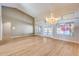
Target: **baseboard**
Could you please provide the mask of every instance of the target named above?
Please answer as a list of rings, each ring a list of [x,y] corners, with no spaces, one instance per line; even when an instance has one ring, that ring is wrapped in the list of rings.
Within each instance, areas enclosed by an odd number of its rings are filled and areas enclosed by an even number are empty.
[[[79,44],[79,42],[77,41],[70,40],[64,39],[59,38],[51,37],[52,38],[59,40],[70,42]]]
[[[31,35],[27,35],[19,36],[13,36],[10,38],[18,38],[28,36],[33,36],[33,34],[29,34]]]
[[[50,38],[52,39],[53,37],[53,39],[60,40],[68,42],[75,43],[79,44],[79,42],[77,41],[72,41],[65,39],[58,38],[54,37],[45,36],[37,34],[39,35],[36,36],[40,36]]]

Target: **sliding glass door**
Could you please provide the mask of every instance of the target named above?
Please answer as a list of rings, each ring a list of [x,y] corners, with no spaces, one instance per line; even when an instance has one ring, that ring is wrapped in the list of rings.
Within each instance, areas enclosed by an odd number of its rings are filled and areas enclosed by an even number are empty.
[[[46,36],[52,36],[53,34],[53,30],[52,26],[44,26],[43,29],[43,35]]]

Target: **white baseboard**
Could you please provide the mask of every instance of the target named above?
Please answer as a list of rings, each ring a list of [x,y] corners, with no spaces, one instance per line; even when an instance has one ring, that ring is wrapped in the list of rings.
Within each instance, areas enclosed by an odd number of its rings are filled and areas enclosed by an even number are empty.
[[[41,35],[38,34],[38,36],[46,37],[51,38],[53,38],[57,40],[68,41],[66,42],[78,43],[79,45],[79,41],[77,41],[73,40],[75,41],[71,40],[65,39],[54,37],[52,35],[52,37]]]
[[[28,36],[32,36],[34,34],[29,34],[31,35],[27,35],[19,36],[13,36],[10,38],[16,38]]]
[[[79,42],[77,41],[70,40],[66,39],[57,38],[53,37],[49,37],[52,38],[65,41],[74,43],[78,43],[79,45]]]

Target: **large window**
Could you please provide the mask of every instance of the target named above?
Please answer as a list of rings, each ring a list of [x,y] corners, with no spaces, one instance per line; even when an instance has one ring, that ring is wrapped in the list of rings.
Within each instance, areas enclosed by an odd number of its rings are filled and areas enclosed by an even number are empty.
[[[57,27],[57,34],[68,35],[72,35],[73,29],[73,24],[69,23],[65,23],[67,24],[59,24]]]
[[[43,35],[52,35],[53,31],[52,27],[50,26],[45,26],[43,29]]]

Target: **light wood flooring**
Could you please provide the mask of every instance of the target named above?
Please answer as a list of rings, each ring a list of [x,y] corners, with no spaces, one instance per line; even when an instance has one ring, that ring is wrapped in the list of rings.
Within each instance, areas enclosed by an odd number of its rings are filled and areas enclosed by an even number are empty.
[[[20,38],[10,39],[10,41],[5,43],[6,44],[1,44],[0,47],[0,56],[75,56],[79,55],[79,44],[72,43],[59,40],[55,39],[48,38],[44,37],[36,36],[31,36],[29,37],[24,37]]]

